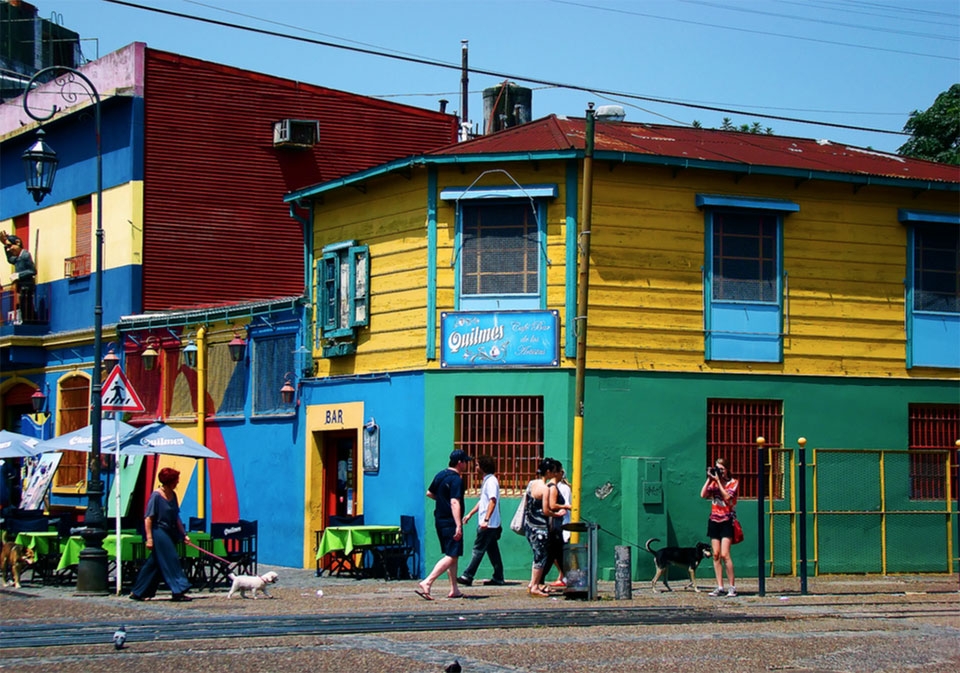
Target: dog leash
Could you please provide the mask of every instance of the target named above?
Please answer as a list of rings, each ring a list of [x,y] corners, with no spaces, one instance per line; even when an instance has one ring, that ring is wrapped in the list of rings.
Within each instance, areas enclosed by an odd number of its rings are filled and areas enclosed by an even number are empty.
[[[230,566],[235,564],[195,544],[186,540],[183,540],[184,544],[196,549]],[[257,575],[262,581],[267,582],[267,581],[263,576]]]

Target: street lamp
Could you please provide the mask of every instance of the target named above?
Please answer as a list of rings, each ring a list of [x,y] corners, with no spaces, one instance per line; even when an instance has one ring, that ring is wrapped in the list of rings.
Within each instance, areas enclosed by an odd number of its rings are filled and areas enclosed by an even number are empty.
[[[23,108],[28,116],[41,123],[51,119],[60,109],[54,104],[47,115],[36,115],[27,104],[35,85],[50,79],[58,89],[63,102],[72,103],[77,99],[76,87],[80,86],[94,103],[96,162],[97,213],[96,220],[96,258],[94,292],[94,314],[93,375],[91,379],[91,451],[89,465],[90,476],[87,485],[87,507],[83,527],[80,531],[85,543],[78,562],[77,592],[81,594],[107,594],[107,554],[103,547],[103,541],[106,535],[106,523],[102,503],[104,486],[100,475],[102,388],[100,373],[102,366],[102,289],[104,233],[102,223],[103,201],[102,196],[101,107],[100,95],[91,80],[77,70],[63,66],[51,66],[38,71],[27,83],[23,98]],[[26,169],[27,189],[38,204],[51,191],[57,167],[56,153],[43,142],[43,128],[38,130],[38,141],[22,156]]]

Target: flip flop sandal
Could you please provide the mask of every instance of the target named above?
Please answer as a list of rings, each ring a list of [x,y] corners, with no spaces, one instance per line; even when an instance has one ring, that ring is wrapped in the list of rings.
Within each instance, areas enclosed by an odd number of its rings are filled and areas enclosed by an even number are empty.
[[[429,593],[419,589],[415,590],[416,594],[425,600],[429,601],[433,601],[434,599]]]

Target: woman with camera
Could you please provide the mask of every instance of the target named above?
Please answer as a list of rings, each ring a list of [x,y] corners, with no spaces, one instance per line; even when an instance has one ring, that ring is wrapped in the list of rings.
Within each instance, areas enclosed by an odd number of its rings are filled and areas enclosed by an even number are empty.
[[[736,515],[735,509],[739,482],[728,473],[726,458],[718,458],[713,467],[707,468],[707,478],[701,490],[701,498],[711,500],[711,511],[708,523],[707,534],[712,544],[712,558],[718,587],[708,595],[736,597],[734,566],[730,553],[734,535],[733,523]],[[723,571],[725,565],[728,588],[724,590],[723,579]]]

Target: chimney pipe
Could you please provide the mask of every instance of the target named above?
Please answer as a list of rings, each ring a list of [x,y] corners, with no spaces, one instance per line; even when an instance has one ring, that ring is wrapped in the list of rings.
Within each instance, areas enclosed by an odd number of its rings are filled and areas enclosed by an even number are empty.
[[[446,112],[446,108],[449,101],[446,99],[440,99],[439,102],[439,111],[440,113],[444,113]]]
[[[462,55],[461,76],[461,141],[466,141],[469,137],[468,91],[469,81],[468,58],[468,40],[461,40]]]

